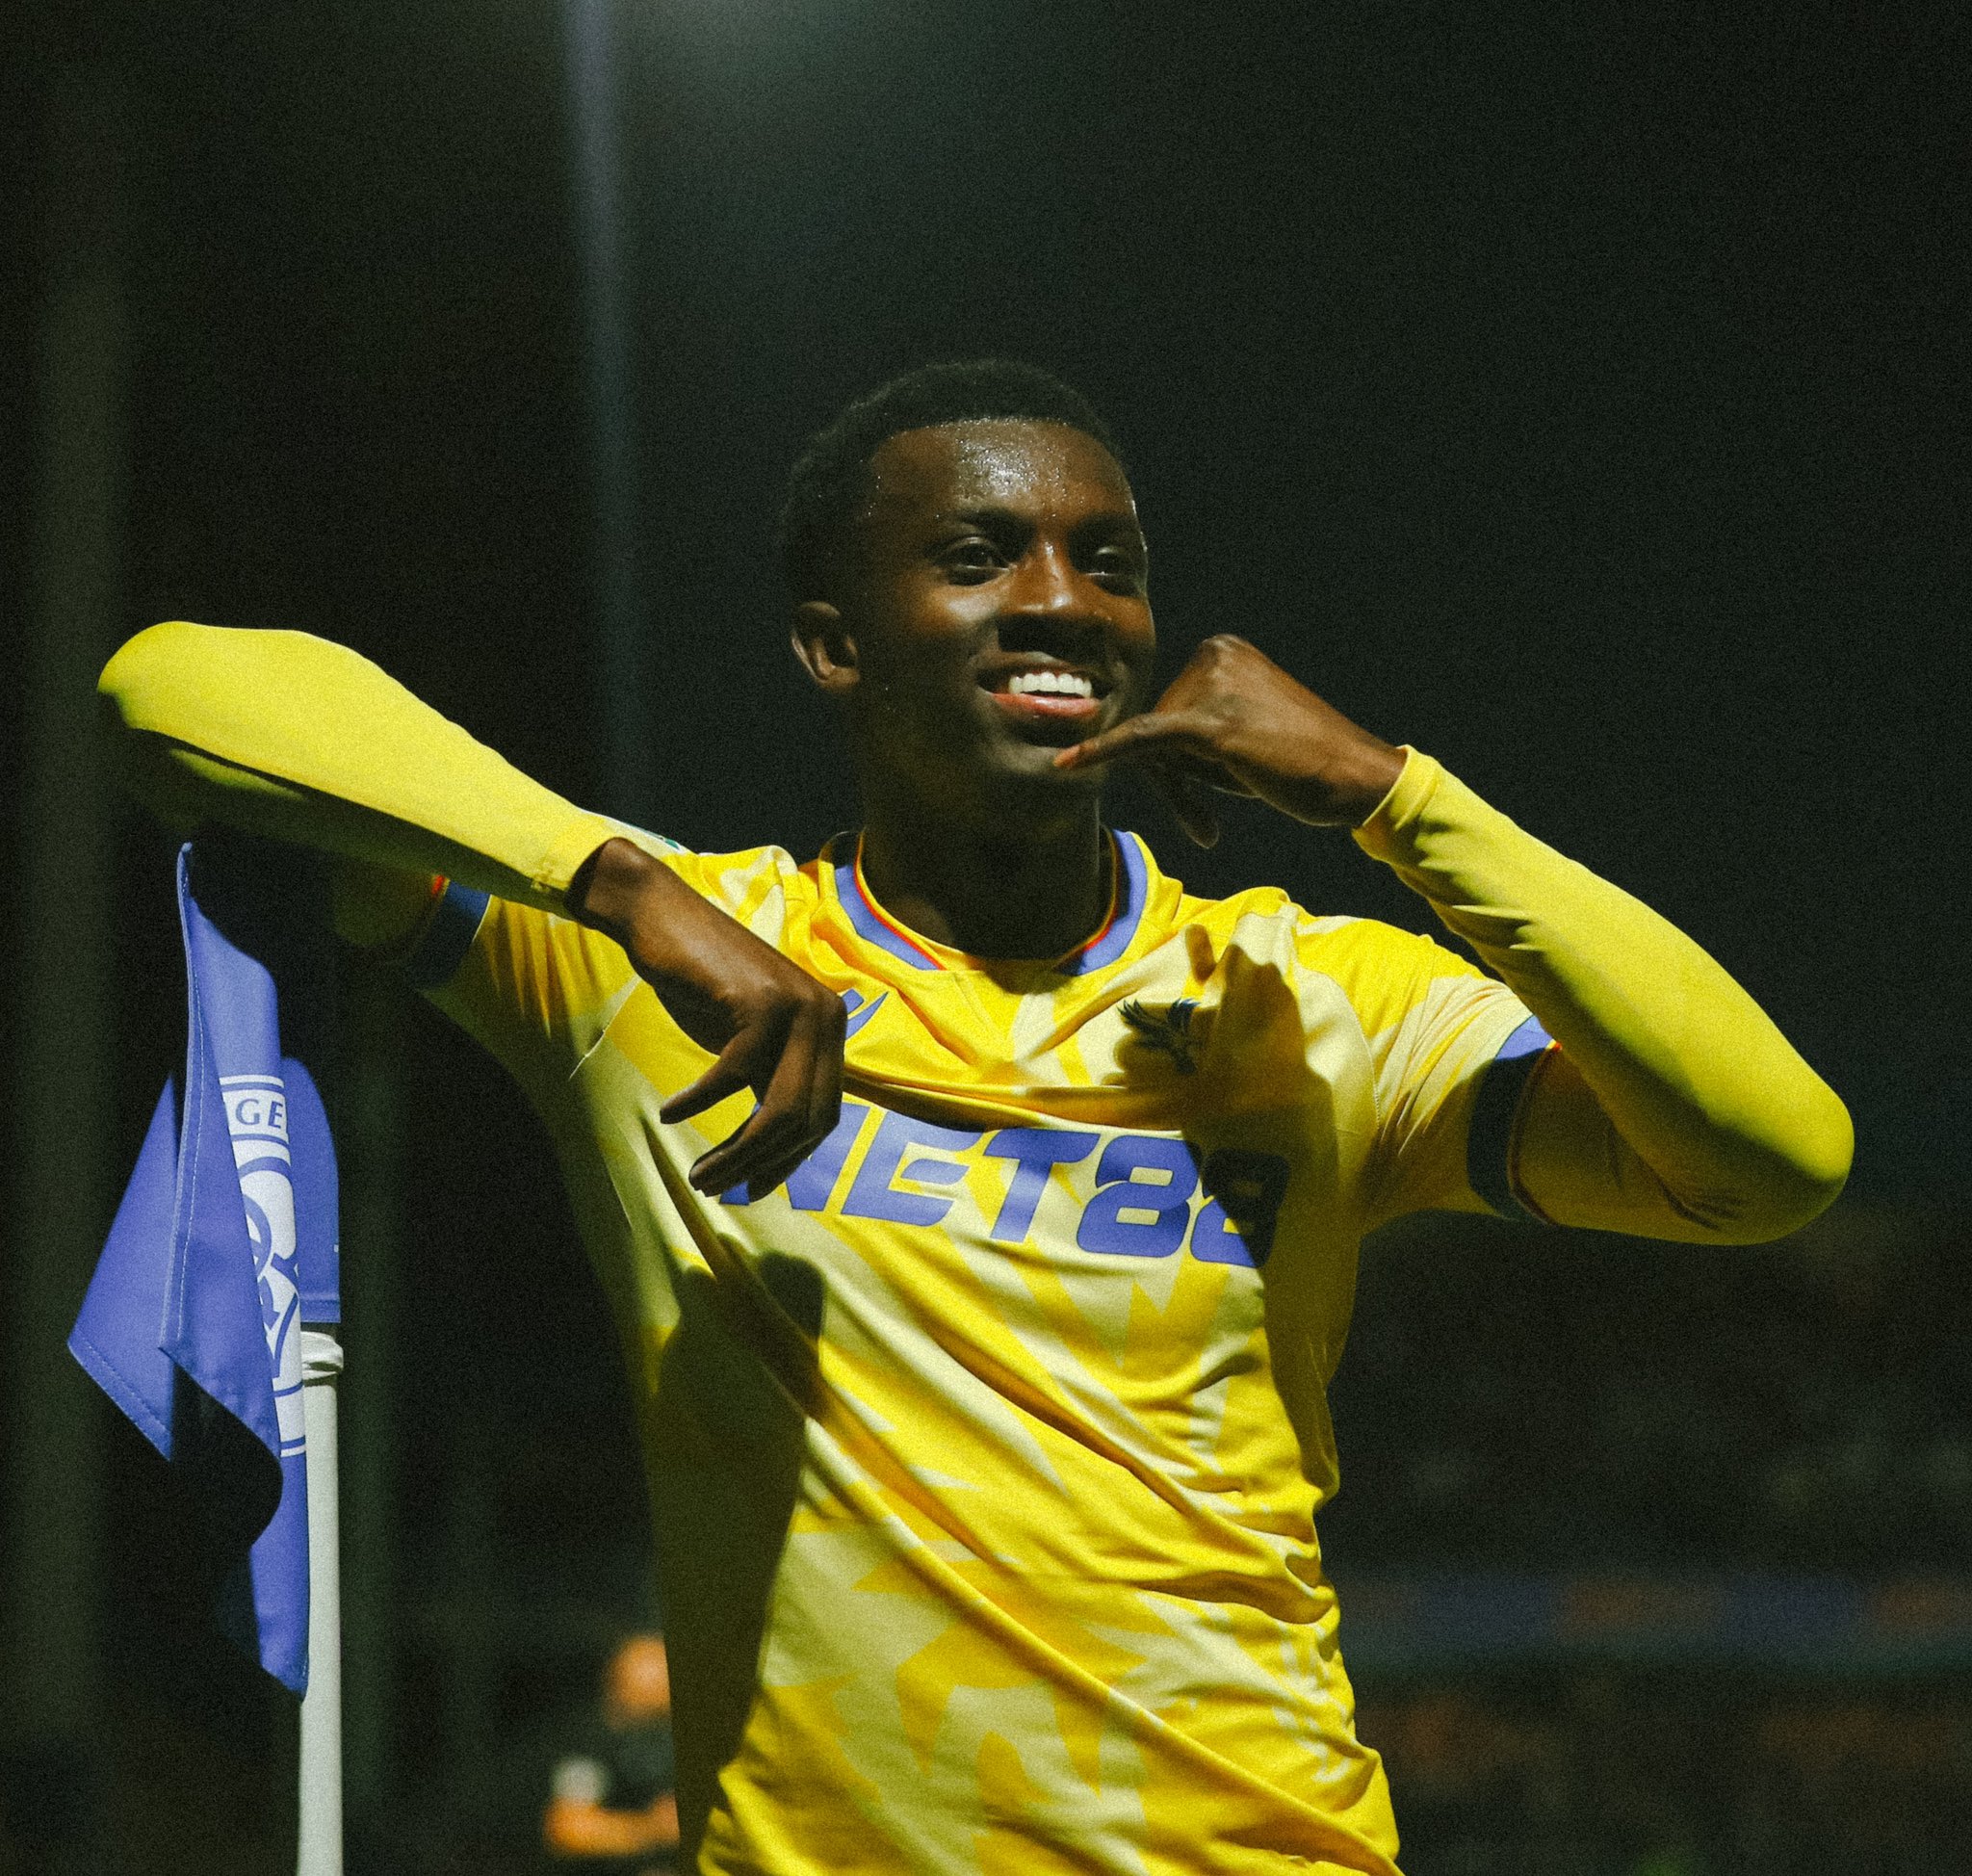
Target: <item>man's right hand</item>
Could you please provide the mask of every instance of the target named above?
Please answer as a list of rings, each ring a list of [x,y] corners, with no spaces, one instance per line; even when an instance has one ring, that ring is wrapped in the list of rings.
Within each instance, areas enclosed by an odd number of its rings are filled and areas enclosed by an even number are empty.
[[[841,999],[694,891],[667,867],[625,839],[607,841],[580,869],[566,898],[576,920],[615,939],[683,1031],[716,1058],[701,1077],[662,1104],[659,1116],[666,1125],[688,1119],[750,1087],[759,1104],[741,1128],[697,1159],[688,1176],[694,1188],[714,1196],[743,1184],[756,1197],[779,1186],[833,1130],[840,1113],[845,1013]]]

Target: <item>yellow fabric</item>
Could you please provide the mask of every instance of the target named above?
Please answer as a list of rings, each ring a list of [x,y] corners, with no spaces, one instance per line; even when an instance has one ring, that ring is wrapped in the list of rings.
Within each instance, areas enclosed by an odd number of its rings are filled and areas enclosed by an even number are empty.
[[[1464,1115],[1476,1079],[1527,1012],[1508,991],[1431,942],[1365,922],[1310,918],[1271,889],[1203,901],[1146,865],[1143,909],[1121,958],[1077,977],[1038,964],[923,968],[880,950],[851,925],[834,868],[767,848],[667,863],[853,1004],[844,1132],[820,1177],[755,1203],[700,1199],[684,1171],[744,1115],[740,1098],[686,1126],[663,1127],[657,1108],[705,1064],[613,945],[570,923],[495,900],[463,967],[435,1000],[513,1070],[548,1122],[623,1330],[645,1426],[679,1709],[680,1782],[688,1833],[708,1816],[705,1869],[967,1870],[1007,1866],[1168,1871],[1273,1869],[1290,1849],[1318,1868],[1388,1872],[1396,1845],[1378,1759],[1357,1742],[1312,1519],[1336,1478],[1323,1391],[1342,1348],[1362,1232],[1395,1209],[1466,1203]],[[1278,1162],[1284,1188],[1263,1269],[1248,1264],[1196,1170],[1227,1148]],[[1064,1145],[1065,1162],[1015,1190],[1034,1130]],[[1119,1193],[1109,1152],[1167,1154]],[[923,1121],[901,1157],[884,1133]]]
[[[1524,833],[1426,756],[1411,751],[1397,786],[1356,837],[1365,850],[1393,868],[1537,1014],[1563,1053],[1533,1083],[1518,1122],[1517,1174],[1525,1196],[1552,1221],[1693,1241],[1763,1241],[1799,1227],[1834,1198],[1849,1171],[1854,1136],[1846,1109],[1742,988],[1696,944],[1632,897]]]
[[[97,687],[128,737],[132,784],[169,821],[195,823],[206,812],[257,832],[398,869],[449,875],[506,898],[557,908],[581,862],[618,828],[606,818],[584,813],[524,775],[354,652],[308,634],[224,630],[175,620],[154,626],[126,641],[107,665]]]
[[[1478,945],[1504,983],[1426,940],[1367,922],[1310,917],[1274,890],[1197,899],[1119,835],[1143,887],[1101,965],[986,964],[911,942],[834,866],[766,848],[718,857],[662,850],[683,877],[852,1003],[843,1125],[785,1188],[756,1203],[693,1193],[685,1169],[743,1118],[743,1098],[675,1128],[657,1109],[706,1063],[612,943],[555,914],[544,888],[613,827],[536,791],[358,660],[230,643],[177,626],[141,671],[126,650],[104,678],[125,720],[169,752],[146,767],[153,797],[412,872],[526,883],[491,905],[439,1003],[513,1071],[548,1125],[620,1330],[642,1422],[673,1666],[683,1826],[705,1872],[1088,1871],[1180,1876],[1304,1868],[1391,1876],[1397,1842],[1378,1758],[1358,1742],[1313,1519],[1336,1481],[1324,1393],[1345,1337],[1362,1233],[1405,1210],[1481,1205],[1466,1180],[1466,1125],[1490,1063],[1532,1007],[1566,1047],[1534,1078],[1518,1123],[1520,1189],[1550,1214],[1695,1236],[1777,1228],[1838,1182],[1847,1117],[1735,985],[1664,922],[1522,835],[1419,755],[1361,836]],[[274,731],[214,687],[263,686],[277,666],[287,684]],[[313,733],[367,710],[388,735]],[[353,896],[386,899],[388,874],[351,874]]]

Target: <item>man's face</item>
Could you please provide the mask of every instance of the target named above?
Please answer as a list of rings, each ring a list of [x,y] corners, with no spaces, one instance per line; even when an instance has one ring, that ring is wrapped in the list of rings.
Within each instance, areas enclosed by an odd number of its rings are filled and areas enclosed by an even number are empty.
[[[1111,455],[1085,432],[1055,423],[997,419],[917,430],[889,438],[870,460],[870,498],[854,530],[838,614],[843,637],[853,644],[854,682],[843,685],[867,779],[904,782],[926,803],[954,812],[1076,798],[1100,783],[1097,776],[1053,769],[1053,754],[1130,716],[1143,703],[1155,655],[1145,546],[1128,482]]]
[[[671,1691],[667,1655],[663,1640],[654,1635],[638,1635],[624,1642],[607,1667],[604,1706],[612,1725],[621,1728],[644,1726],[668,1717],[671,1710]]]

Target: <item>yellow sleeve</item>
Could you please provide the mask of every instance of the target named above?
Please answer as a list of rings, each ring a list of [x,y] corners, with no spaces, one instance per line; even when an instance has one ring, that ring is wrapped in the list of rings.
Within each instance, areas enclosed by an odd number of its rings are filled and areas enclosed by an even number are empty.
[[[570,918],[483,895],[452,881],[401,965],[408,979],[506,1068],[552,1125],[572,1072],[601,1038],[641,983],[620,945]],[[730,854],[697,854],[637,829],[619,829],[657,856],[686,883],[770,945],[778,945],[787,924],[787,879],[798,872],[783,849],[764,848]],[[694,1077],[710,1058],[666,1020],[662,1026],[690,1060],[675,1085]]]
[[[1476,1115],[1481,1090],[1494,1085],[1502,1050],[1530,1018],[1514,993],[1465,958],[1425,937],[1372,921],[1308,921],[1299,936],[1300,962],[1342,989],[1361,1028],[1371,1071],[1376,1133],[1364,1166],[1362,1213],[1365,1230],[1410,1212],[1438,1209],[1483,1211],[1489,1199],[1475,1185],[1469,1164],[1486,1130]]]
[[[376,870],[399,875],[398,898],[415,911],[418,894],[402,890],[402,877],[445,875],[502,899],[557,912],[582,861],[620,829],[603,817],[584,812],[520,772],[358,654],[300,632],[215,629],[182,621],[160,624],[135,636],[109,661],[97,687],[123,735],[131,785],[164,820],[189,829],[211,820],[329,852],[350,862],[339,923],[388,922],[398,916]]]
[[[1562,1223],[1695,1241],[1757,1243],[1796,1229],[1829,1204],[1847,1178],[1854,1139],[1847,1109],[1739,985],[1696,944],[1638,900],[1526,834],[1427,757],[1413,749],[1395,788],[1355,837],[1369,854],[1390,865],[1532,1012],[1557,1045],[1526,1083],[1513,1130],[1516,1192],[1539,1214]]]
[[[557,1122],[569,1077],[640,981],[617,943],[569,919],[454,886],[448,888],[445,902],[403,963],[406,973],[428,999],[506,1068],[552,1128]]]

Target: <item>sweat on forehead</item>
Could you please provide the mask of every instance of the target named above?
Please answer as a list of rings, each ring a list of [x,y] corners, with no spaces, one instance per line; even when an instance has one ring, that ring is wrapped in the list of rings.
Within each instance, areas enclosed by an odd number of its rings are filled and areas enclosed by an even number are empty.
[[[1017,419],[992,419],[920,429],[893,435],[877,448],[866,469],[863,495],[850,519],[866,518],[901,506],[912,509],[1044,508],[1061,500],[1071,490],[1102,487],[1121,511],[1134,509],[1127,477],[1104,445],[1082,431],[1057,423]]]
[[[784,573],[792,599],[823,598],[849,523],[869,500],[869,465],[885,443],[902,433],[955,425],[1009,420],[1064,426],[1097,441],[1121,470],[1121,455],[1103,419],[1080,394],[1045,370],[1013,360],[987,359],[924,366],[895,379],[850,404],[813,437],[793,467],[780,521],[779,541]]]

